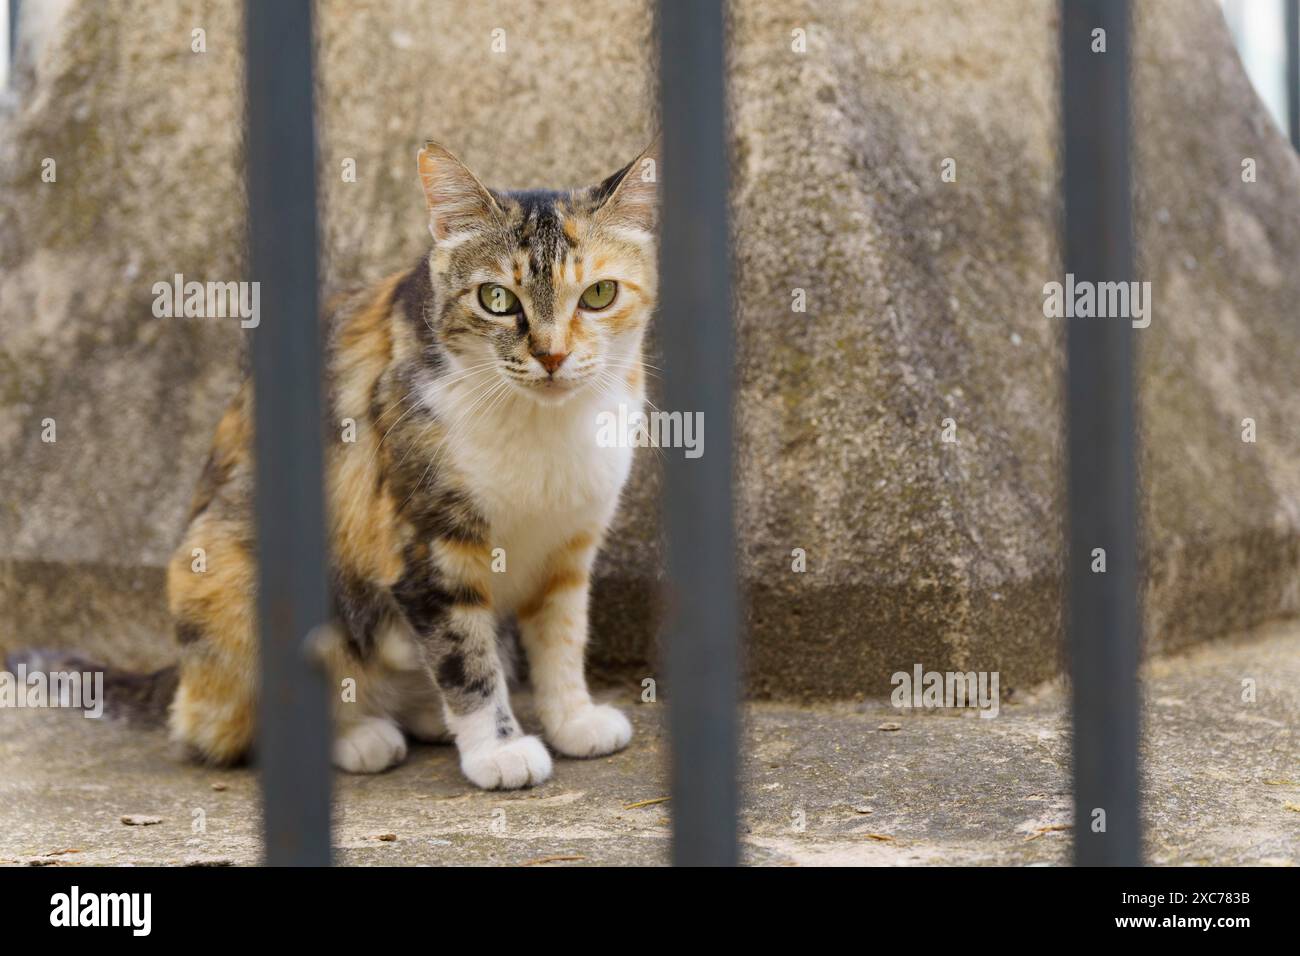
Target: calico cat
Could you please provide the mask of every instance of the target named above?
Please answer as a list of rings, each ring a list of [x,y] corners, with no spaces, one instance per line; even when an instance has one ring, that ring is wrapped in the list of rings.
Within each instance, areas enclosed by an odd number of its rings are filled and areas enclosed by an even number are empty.
[[[643,336],[657,296],[656,146],[595,187],[569,191],[503,191],[486,188],[449,150],[430,142],[417,155],[434,244],[419,264],[362,293],[343,295],[328,310],[328,398],[331,423],[355,422],[355,442],[336,441],[326,452],[334,601],[342,640],[325,652],[336,689],[346,677],[355,680],[356,702],[336,701],[335,765],[350,772],[377,773],[405,759],[407,734],[425,740],[455,739],[464,775],[481,788],[518,788],[542,783],[552,772],[551,754],[539,738],[523,734],[512,710],[497,634],[507,621],[516,620],[546,741],[563,756],[591,757],[619,750],[629,743],[632,728],[621,711],[592,702],[584,675],[590,571],[631,466],[631,447],[598,447],[597,420],[600,411],[641,412],[643,401]],[[207,762],[226,763],[245,757],[254,741],[258,686],[250,387],[245,384],[220,422],[183,537],[168,568],[168,597],[183,655],[169,717],[173,737]],[[201,547],[205,570],[196,571],[193,555]]]

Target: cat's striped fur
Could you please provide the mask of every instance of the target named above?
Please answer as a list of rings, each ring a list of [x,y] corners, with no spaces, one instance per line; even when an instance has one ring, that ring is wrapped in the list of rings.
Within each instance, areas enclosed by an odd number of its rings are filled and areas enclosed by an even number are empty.
[[[643,403],[642,339],[656,296],[656,194],[653,149],[597,187],[567,192],[488,190],[446,149],[428,143],[418,157],[434,242],[424,260],[367,291],[342,296],[329,310],[328,397],[331,431],[338,437],[355,421],[355,442],[337,440],[326,453],[335,603],[344,640],[326,651],[336,688],[346,677],[356,680],[356,703],[337,702],[335,763],[351,771],[379,771],[403,759],[407,732],[421,738],[454,737],[466,776],[483,788],[537,784],[552,772],[549,752],[537,738],[523,735],[512,711],[496,635],[506,621],[516,618],[546,739],[561,754],[589,757],[622,748],[632,732],[621,712],[591,702],[583,672],[590,570],[630,467],[630,448],[597,447],[597,414],[622,405],[639,412]],[[168,570],[169,601],[182,649],[179,686],[169,715],[173,736],[206,760],[225,763],[245,756],[254,742],[257,689],[251,392],[245,385],[221,420],[180,545]],[[499,283],[519,297],[522,315],[493,316],[476,297],[484,283]],[[603,311],[587,311],[578,299],[598,279],[618,282],[617,298]],[[205,570],[195,571],[194,552],[202,548]]]

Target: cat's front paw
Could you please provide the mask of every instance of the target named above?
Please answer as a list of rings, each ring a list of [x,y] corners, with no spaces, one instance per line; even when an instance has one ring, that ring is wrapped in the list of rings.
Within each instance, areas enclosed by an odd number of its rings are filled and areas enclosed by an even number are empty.
[[[336,767],[351,773],[379,773],[404,760],[407,753],[406,741],[400,729],[391,721],[383,718],[366,716],[341,727],[334,744],[333,761]]]
[[[623,713],[609,705],[591,705],[571,714],[548,732],[548,738],[557,751],[570,757],[591,757],[605,755],[622,749],[627,746],[633,734],[630,723]]]
[[[552,770],[552,760],[544,744],[536,736],[523,736],[500,742],[491,739],[461,754],[461,766],[466,778],[482,789],[516,789],[540,784],[550,777]]]

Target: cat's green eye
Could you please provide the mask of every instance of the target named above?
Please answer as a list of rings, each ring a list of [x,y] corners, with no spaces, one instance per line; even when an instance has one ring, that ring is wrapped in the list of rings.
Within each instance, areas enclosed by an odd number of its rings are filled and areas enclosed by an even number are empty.
[[[601,280],[588,287],[583,293],[580,299],[581,305],[585,308],[591,310],[602,310],[611,304],[617,293],[617,283],[612,280]]]
[[[505,287],[494,283],[487,283],[480,286],[478,290],[479,303],[490,313],[503,316],[517,314],[522,312],[522,307],[516,295]]]

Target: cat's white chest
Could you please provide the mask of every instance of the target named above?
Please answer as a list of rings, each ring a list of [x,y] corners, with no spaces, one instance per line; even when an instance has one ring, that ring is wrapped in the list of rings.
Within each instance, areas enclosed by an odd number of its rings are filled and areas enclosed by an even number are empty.
[[[640,411],[640,399],[627,393],[594,397],[581,395],[558,407],[540,405],[522,397],[492,409],[450,438],[450,458],[489,525],[496,570],[492,577],[494,605],[506,612],[529,598],[544,574],[548,557],[579,533],[603,530],[614,514],[620,493],[631,469],[633,448],[602,440],[602,413],[618,415],[618,407]]]

